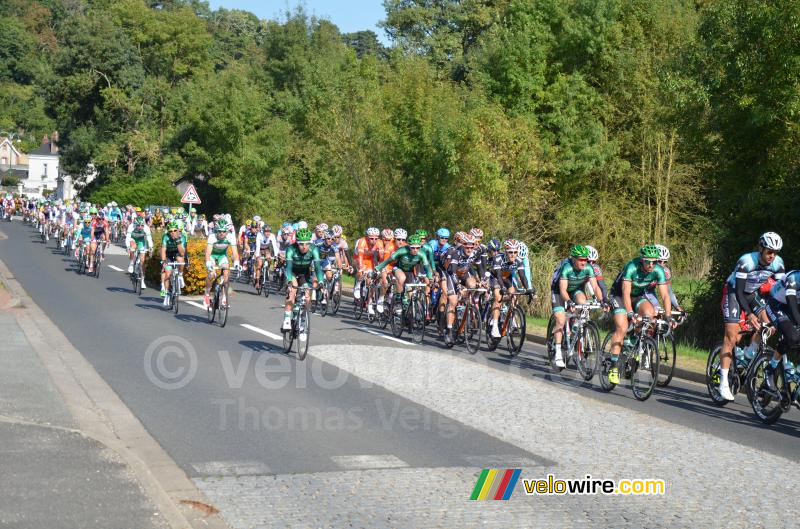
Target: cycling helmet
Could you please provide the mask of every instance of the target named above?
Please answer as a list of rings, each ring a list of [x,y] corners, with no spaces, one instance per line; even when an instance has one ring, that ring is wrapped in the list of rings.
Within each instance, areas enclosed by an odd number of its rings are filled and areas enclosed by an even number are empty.
[[[114,201],[112,201],[111,204],[112,207],[116,207],[119,205]]]
[[[649,244],[642,247],[639,252],[640,257],[650,259],[659,259],[659,250],[655,245]]]
[[[244,222],[244,225],[249,226],[253,225],[253,219],[249,219]]]
[[[296,237],[297,242],[310,242],[313,236],[312,232],[306,228],[302,228],[297,232]]]
[[[299,230],[300,229],[298,223],[292,223],[291,226],[293,232],[295,232]]]
[[[670,253],[669,249],[665,246],[660,244],[655,245],[659,252],[659,260],[666,261],[670,259]]]
[[[293,230],[291,226],[284,226],[281,231],[283,235],[291,235],[293,232]]]
[[[86,216],[83,220],[83,223],[86,224],[91,224],[92,220],[91,218],[87,217]],[[137,224],[141,224],[141,222],[137,222]]]
[[[175,230],[179,229],[178,223],[173,221],[174,222],[170,222],[167,227],[169,231],[170,230]]]
[[[519,255],[520,259],[526,259],[528,255],[528,248],[525,242],[519,241]]]
[[[226,221],[226,222],[230,223],[232,222],[231,215],[226,213],[226,214],[223,215],[223,217]]]
[[[394,239],[394,232],[390,229],[386,229],[382,230],[381,235],[382,238],[385,239],[390,240]]]
[[[134,222],[135,222],[135,224],[140,226],[145,224],[143,217],[137,216]],[[90,220],[92,219],[87,219]]]
[[[220,232],[227,231],[228,229],[228,224],[226,220],[225,219],[221,219],[216,222],[215,229],[215,231]]]
[[[291,226],[291,223],[287,221],[284,221],[281,226],[281,229]]]
[[[417,235],[422,239],[423,238],[428,238],[428,234],[427,230],[423,229],[419,229],[414,233]]]
[[[583,245],[573,245],[570,251],[570,256],[578,258],[584,258],[588,260],[589,256],[589,251],[587,247]]]
[[[412,248],[418,248],[420,247],[422,243],[421,238],[417,235],[416,234],[409,237],[408,242],[409,246]]]
[[[442,227],[437,230],[436,234],[438,238],[444,238],[449,239],[451,235],[451,233],[449,229]]]
[[[471,235],[476,239],[482,239],[484,236],[484,231],[478,228],[472,228],[469,233]]]
[[[90,210],[90,214],[94,215],[98,213],[98,211],[96,207],[92,207]]]
[[[515,239],[509,239],[505,241],[504,241],[503,245],[506,251],[507,250],[518,251],[519,249],[519,243],[520,242]]]
[[[271,226],[269,224],[265,224],[262,226],[262,230],[266,232],[271,232],[272,230]]]
[[[334,225],[331,230],[334,236],[334,237],[341,236],[343,232],[343,228],[339,225]]]
[[[462,231],[457,231],[454,237],[454,241],[457,243],[463,243],[464,237],[464,236],[468,234]]]
[[[462,237],[461,239],[463,244],[468,245],[472,245],[474,246],[477,242],[476,238],[471,234],[469,234],[465,233]]]
[[[329,228],[329,226],[325,223],[321,223],[316,226],[315,231],[322,231],[324,232],[328,230]]]
[[[488,244],[488,248],[490,251],[499,252],[502,246],[500,241],[497,239],[491,239]]]
[[[380,236],[380,232],[378,228],[374,227],[369,227],[366,231],[366,235],[369,237],[376,237]]]
[[[257,215],[253,217],[253,222],[255,222],[257,223],[261,221],[262,220],[260,216]]]
[[[190,213],[196,213],[196,208],[192,207],[190,209]]]
[[[334,236],[333,231],[329,229],[327,230],[325,230],[324,237],[326,239],[332,239]]]
[[[766,249],[776,251],[782,250],[783,242],[781,238],[777,233],[773,232],[766,232],[760,237],[759,241],[759,245]]]
[[[586,245],[586,247],[589,253],[588,257],[589,261],[598,261],[599,259],[599,254],[596,249],[592,246],[588,245]]]
[[[306,221],[302,220],[300,221],[298,221],[297,226],[298,226],[298,230],[301,229],[307,229],[308,227],[308,225]]]
[[[397,239],[403,240],[407,239],[408,235],[406,230],[401,228],[397,228],[394,232],[394,236],[396,240]],[[416,233],[413,235],[417,235],[420,239],[420,241],[422,237],[418,234],[420,233]]]

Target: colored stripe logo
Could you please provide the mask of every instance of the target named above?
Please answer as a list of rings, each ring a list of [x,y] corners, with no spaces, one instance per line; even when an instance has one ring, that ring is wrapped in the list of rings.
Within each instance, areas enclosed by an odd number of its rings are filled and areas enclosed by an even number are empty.
[[[522,469],[483,469],[479,477],[475,487],[469,500],[508,500],[513,492]]]

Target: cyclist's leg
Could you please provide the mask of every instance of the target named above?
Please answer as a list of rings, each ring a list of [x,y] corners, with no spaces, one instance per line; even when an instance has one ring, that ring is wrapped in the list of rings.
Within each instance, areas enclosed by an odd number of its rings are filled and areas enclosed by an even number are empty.
[[[403,271],[398,268],[394,268],[392,272],[396,280],[396,284],[394,294],[395,312],[402,312],[402,298],[404,287],[406,280],[406,275]]]

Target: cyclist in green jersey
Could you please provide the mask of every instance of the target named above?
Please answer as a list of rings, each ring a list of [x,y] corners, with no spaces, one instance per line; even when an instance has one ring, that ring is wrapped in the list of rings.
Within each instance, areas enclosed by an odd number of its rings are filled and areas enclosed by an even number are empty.
[[[667,285],[667,279],[664,269],[658,264],[659,254],[658,248],[654,245],[647,245],[640,248],[639,256],[626,264],[615,280],[611,290],[611,302],[615,327],[611,345],[611,351],[613,366],[609,372],[608,380],[614,384],[619,384],[619,372],[615,364],[621,349],[631,320],[636,324],[637,316],[655,317],[656,312],[651,302],[647,300],[645,295],[648,288],[651,284],[655,283],[667,315],[671,313],[671,302]],[[675,327],[675,320],[670,317],[671,326]]]
[[[604,301],[594,273],[593,267],[589,265],[589,249],[583,245],[575,245],[571,249],[569,258],[562,261],[554,274],[551,286],[551,302],[555,323],[553,331],[555,353],[554,357],[555,365],[560,368],[565,367],[561,347],[564,327],[567,319],[566,311],[573,312],[575,304],[581,304],[586,303],[586,297],[583,286],[588,282],[592,286],[593,292],[597,292],[599,301]]]
[[[317,289],[319,284],[323,279],[322,269],[323,265],[319,252],[318,247],[311,242],[313,235],[309,229],[303,228],[296,232],[296,242],[286,249],[286,276],[288,284],[284,318],[281,330],[285,332],[291,330],[291,317],[298,287],[310,282],[313,290]],[[306,290],[306,301],[310,302],[311,290]],[[306,341],[305,333],[300,333],[300,341]]]
[[[402,294],[407,279],[416,280],[415,268],[419,265],[423,267],[426,279],[426,283],[433,279],[432,268],[427,258],[420,250],[422,244],[420,236],[415,234],[408,238],[408,245],[401,247],[385,260],[376,266],[375,273],[380,273],[381,270],[390,264],[395,264],[392,273],[396,279],[397,287],[394,296],[395,308],[395,312],[402,313]]]
[[[186,239],[185,235],[181,233],[181,229],[177,222],[173,221],[167,225],[167,231],[163,234],[161,242],[161,261],[162,265],[161,280],[161,297],[165,297],[170,288],[169,279],[173,268],[165,263],[170,262],[184,262],[186,247]],[[181,269],[178,273],[182,273]]]
[[[215,276],[214,272],[216,267],[220,268],[224,276],[225,284],[229,279],[229,269],[228,250],[231,249],[234,260],[234,269],[238,269],[240,266],[238,250],[235,237],[229,230],[228,221],[221,219],[215,223],[215,232],[209,236],[207,243],[205,255],[206,266],[208,271],[205,288],[204,297],[204,304],[207,308],[210,302],[209,297],[210,288]]]

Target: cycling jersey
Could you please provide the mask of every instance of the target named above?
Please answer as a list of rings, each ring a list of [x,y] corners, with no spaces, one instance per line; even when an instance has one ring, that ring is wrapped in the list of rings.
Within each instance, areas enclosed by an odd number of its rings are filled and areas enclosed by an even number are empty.
[[[663,267],[657,263],[651,272],[646,272],[643,268],[641,258],[635,258],[626,264],[615,280],[612,286],[612,295],[617,296],[622,296],[622,283],[626,281],[631,282],[631,296],[634,297],[642,296],[651,284],[661,285],[666,284],[667,280]]]
[[[356,243],[354,254],[360,269],[366,269],[370,270],[374,268],[374,264],[376,260],[379,260],[380,254],[383,250],[383,244],[381,240],[377,240],[374,245],[371,246],[367,237],[361,237]]]
[[[495,287],[505,286],[507,288],[512,285],[515,279],[520,280],[527,290],[529,286],[524,274],[524,264],[519,258],[512,261],[503,253],[499,253],[493,258],[492,268],[494,275],[495,282]]]
[[[210,234],[207,240],[207,246],[211,246],[210,260],[217,264],[222,269],[226,269],[229,263],[228,258],[228,251],[230,247],[236,247],[236,241],[233,232],[226,232],[223,238],[219,238],[216,232],[215,233]]]
[[[323,280],[320,266],[319,265],[320,257],[318,249],[313,243],[305,253],[301,252],[297,244],[293,244],[286,250],[286,276],[288,281],[298,279],[298,285],[308,282],[311,271],[312,265],[317,264],[314,268],[314,272],[318,282]]]
[[[258,231],[254,232],[249,229],[245,232],[244,232],[241,239],[243,243],[247,245],[251,251],[255,250],[259,234],[261,234]]]
[[[431,267],[426,256],[418,251],[416,255],[412,254],[411,250],[409,246],[402,246],[385,260],[377,265],[375,269],[378,272],[392,263],[400,270],[406,273],[413,273],[416,266],[422,264],[426,276],[431,280],[433,276]]]
[[[108,234],[108,221],[97,218],[93,220],[91,225],[93,240],[102,239],[107,232]]]
[[[179,251],[179,247],[182,246],[185,248],[186,244],[186,238],[184,234],[180,234],[178,238],[174,238],[167,233],[163,233],[161,245],[166,248],[167,256],[173,255],[172,256],[176,255]]]
[[[674,292],[671,282],[671,271],[666,265],[661,265],[665,272],[666,282],[671,303],[672,309],[680,310],[680,305]],[[647,288],[646,297],[656,309],[661,309],[660,304],[656,295],[657,284],[655,281]]]
[[[567,281],[567,291],[570,295],[582,289],[587,282],[595,275],[593,266],[587,263],[582,270],[578,270],[575,266],[571,258],[565,258],[559,264],[554,271],[553,277],[551,283],[551,288],[555,293],[560,293],[560,286],[559,284],[562,279]]]
[[[151,233],[149,226],[145,225],[138,225],[134,223],[129,226],[126,235],[126,246],[130,247],[131,242],[135,242],[138,250],[145,247],[152,248],[153,244]]]
[[[262,231],[258,236],[256,243],[256,253],[259,254],[266,250],[270,251],[273,256],[277,255],[279,251],[278,244],[274,234],[270,233],[267,237]]]
[[[783,276],[785,271],[783,259],[779,256],[776,256],[771,264],[767,265],[761,265],[759,252],[751,252],[740,257],[733,271],[727,279],[726,283],[732,288],[736,287],[737,279],[744,279],[744,294],[752,294],[769,278],[774,276],[776,280],[780,280]]]
[[[451,247],[449,243],[440,244],[438,239],[433,239],[429,241],[424,245],[430,247],[430,252],[432,256],[434,265],[439,272],[442,273],[444,272],[442,265],[442,257],[449,248]]]
[[[486,264],[482,255],[475,249],[469,254],[463,245],[458,247],[450,247],[446,252],[442,260],[449,273],[460,277],[464,277],[477,273],[477,277],[481,279],[485,276]]]

